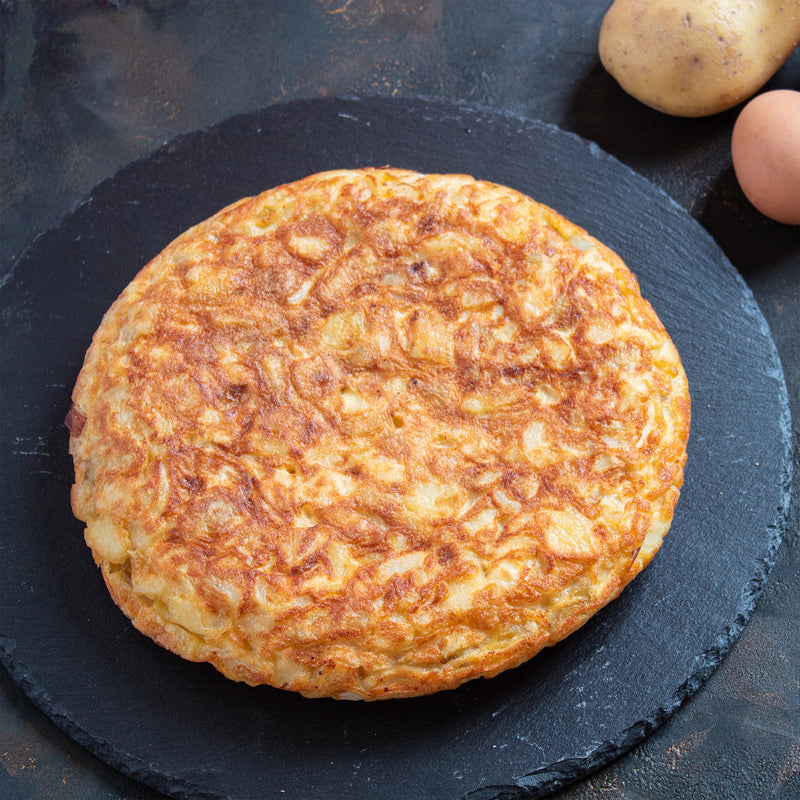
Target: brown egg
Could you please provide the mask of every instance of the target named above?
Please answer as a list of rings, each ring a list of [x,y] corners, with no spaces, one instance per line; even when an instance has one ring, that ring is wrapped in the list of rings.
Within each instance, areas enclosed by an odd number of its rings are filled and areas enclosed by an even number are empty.
[[[752,204],[767,217],[786,224],[800,225],[800,91],[784,90],[773,90],[754,97],[742,110],[734,126],[731,146],[734,169],[741,188]]]

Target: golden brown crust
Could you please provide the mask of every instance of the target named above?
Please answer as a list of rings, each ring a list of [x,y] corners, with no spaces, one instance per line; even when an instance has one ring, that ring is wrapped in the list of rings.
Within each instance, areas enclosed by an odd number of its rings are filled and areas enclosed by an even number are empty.
[[[306,695],[373,699],[428,694],[515,666],[571,632],[615,596],[651,560],[669,526],[683,477],[691,404],[678,354],[628,269],[613,252],[561,216],[508,188],[460,176],[424,175],[394,168],[321,173],[234,204],[181,236],[144,268],[105,315],[74,389],[70,429],[76,476],[72,502],[113,598],[141,631],[187,659],[209,661],[230,678],[292,689]]]

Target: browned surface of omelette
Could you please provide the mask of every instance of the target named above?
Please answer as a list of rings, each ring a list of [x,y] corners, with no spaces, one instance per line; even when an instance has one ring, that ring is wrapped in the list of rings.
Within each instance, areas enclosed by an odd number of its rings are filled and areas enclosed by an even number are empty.
[[[230,678],[321,696],[372,699],[427,694],[515,666],[567,635],[613,598],[649,562],[667,532],[682,482],[691,411],[687,385],[677,351],[620,257],[561,216],[508,188],[456,175],[437,176],[390,169],[325,172],[236,203],[179,237],[141,271],[103,318],[79,375],[68,420],[76,474],[72,505],[115,601],[141,631],[187,659],[209,661]]]

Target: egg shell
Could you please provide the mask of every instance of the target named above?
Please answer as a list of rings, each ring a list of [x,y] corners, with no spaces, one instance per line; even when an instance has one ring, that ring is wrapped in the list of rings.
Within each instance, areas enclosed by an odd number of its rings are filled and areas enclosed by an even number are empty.
[[[755,96],[741,111],[734,126],[731,143],[731,150],[734,169],[741,188],[751,203],[764,215],[776,221],[792,225],[800,225],[800,91],[786,90],[774,90]]]

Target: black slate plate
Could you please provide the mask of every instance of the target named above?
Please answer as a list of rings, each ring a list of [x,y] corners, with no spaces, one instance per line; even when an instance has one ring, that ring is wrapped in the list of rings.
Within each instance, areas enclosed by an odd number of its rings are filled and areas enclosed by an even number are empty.
[[[703,229],[657,188],[590,144],[555,128],[471,107],[407,99],[374,98],[301,102],[267,109],[179,139],[103,183],[56,228],[42,235],[2,282],[2,488],[0,650],[3,664],[32,699],[71,736],[118,769],[175,797],[242,798],[497,798],[540,797],[597,769],[641,740],[699,686],[729,647],[749,615],[779,541],[791,475],[788,403],[782,373],[768,329],[747,287]],[[179,232],[237,198],[320,169],[385,164],[439,172],[465,172],[513,186],[552,206],[622,253],[681,351],[692,388],[694,416],[686,483],[672,530],[657,559],[617,600],[571,638],[514,671],[433,697],[373,704],[310,701],[269,688],[254,689],[228,682],[206,666],[183,662],[136,633],[110,601],[68,505],[72,472],[63,420],[82,357],[102,314],[135,272]]]

